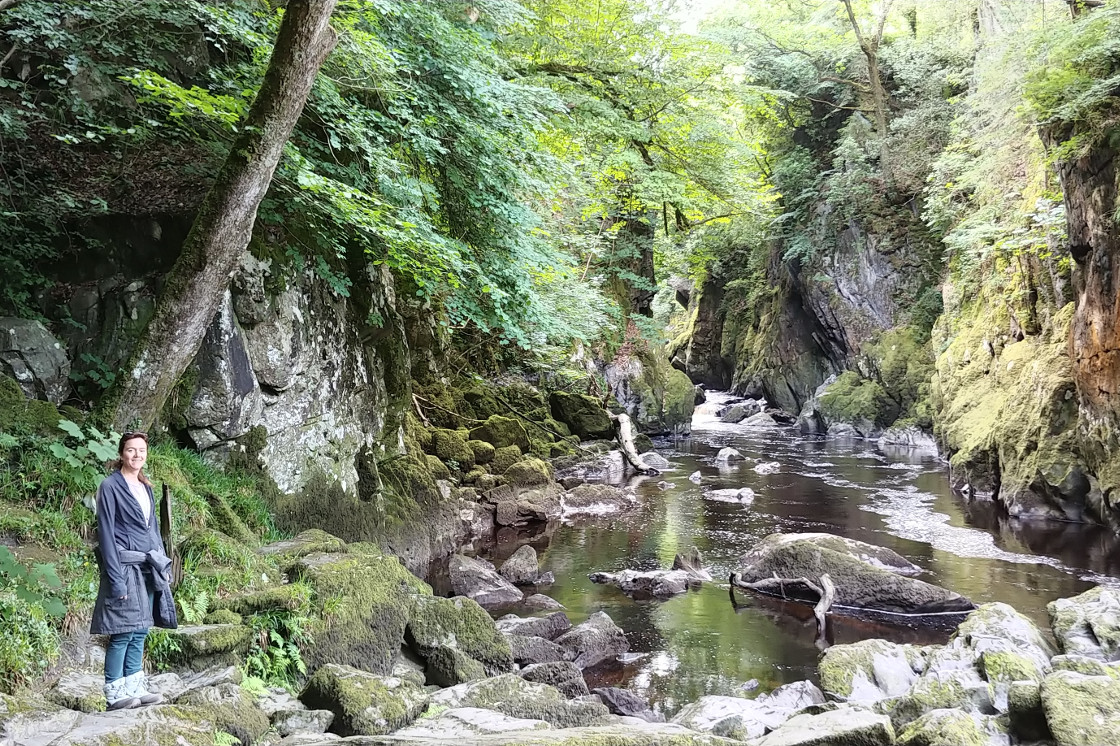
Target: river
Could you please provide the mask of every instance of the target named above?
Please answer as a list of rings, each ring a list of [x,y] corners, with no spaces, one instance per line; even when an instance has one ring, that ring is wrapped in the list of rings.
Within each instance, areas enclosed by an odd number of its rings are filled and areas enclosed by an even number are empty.
[[[621,685],[647,697],[656,709],[669,714],[704,694],[728,694],[751,689],[766,691],[787,682],[815,678],[821,646],[873,637],[916,643],[944,643],[952,629],[905,619],[887,625],[831,615],[827,640],[819,640],[810,608],[736,591],[733,604],[726,580],[742,553],[771,532],[830,532],[894,549],[928,572],[923,578],[958,592],[977,602],[1006,601],[1047,630],[1046,603],[1120,577],[1120,541],[1102,528],[1084,525],[1017,521],[989,502],[966,502],[950,490],[946,465],[935,454],[903,448],[879,448],[874,442],[801,436],[795,428],[752,430],[719,422],[713,412],[727,396],[710,393],[708,402],[697,409],[691,438],[658,443],[657,450],[672,463],[661,477],[630,480],[640,499],[639,507],[625,514],[578,518],[532,539],[543,568],[556,574],[556,585],[539,589],[564,605],[574,624],[602,609],[629,635],[632,661],[587,673],[589,686]],[[677,552],[698,546],[715,581],[670,600],[632,600],[614,587],[590,583],[588,572],[668,568]],[[750,487],[757,494],[749,507],[704,496],[712,489]],[[498,564],[525,541],[510,534],[480,554]],[[725,445],[738,449],[747,459],[731,469],[717,469],[714,455]],[[778,462],[775,473],[758,473],[754,467],[763,462]],[[703,478],[699,486],[687,478],[698,470]]]

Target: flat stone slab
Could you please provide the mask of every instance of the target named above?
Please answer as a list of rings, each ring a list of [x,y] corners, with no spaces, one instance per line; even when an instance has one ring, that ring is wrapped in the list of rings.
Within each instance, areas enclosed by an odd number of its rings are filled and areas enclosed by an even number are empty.
[[[776,729],[756,742],[753,746],[830,746],[842,744],[853,746],[893,746],[895,742],[895,733],[889,717],[866,710],[848,707],[813,715],[806,714],[794,716]]]

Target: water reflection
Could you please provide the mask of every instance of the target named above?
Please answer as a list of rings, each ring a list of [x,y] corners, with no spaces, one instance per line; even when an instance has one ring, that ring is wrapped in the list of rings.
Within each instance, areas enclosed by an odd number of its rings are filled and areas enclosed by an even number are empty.
[[[979,602],[1006,601],[1046,628],[1045,604],[1058,597],[1073,595],[1120,574],[1117,538],[1102,529],[1083,525],[1025,522],[1009,518],[991,503],[965,503],[950,491],[945,468],[935,455],[903,449],[881,450],[864,441],[840,441],[801,437],[791,429],[748,431],[713,420],[710,406],[695,419],[692,439],[659,445],[673,466],[660,478],[633,483],[640,503],[626,515],[600,516],[564,525],[505,532],[493,545],[480,547],[480,553],[498,563],[525,542],[537,548],[542,567],[555,573],[556,585],[542,590],[565,605],[574,624],[602,609],[627,632],[638,660],[587,673],[589,685],[625,685],[649,697],[657,708],[670,713],[701,695],[742,693],[745,682],[757,679],[759,693],[791,681],[814,677],[819,652],[815,621],[809,607],[737,592],[733,603],[725,581],[740,555],[758,540],[775,531],[826,531],[893,548],[929,573],[924,577]],[[667,601],[636,601],[610,586],[592,584],[588,572],[669,566],[675,554],[698,545],[716,582]],[[924,644],[945,641],[952,626],[831,616],[825,643],[843,643],[874,637]],[[756,493],[751,505],[706,498],[709,490],[749,487]],[[715,453],[730,444],[747,458],[730,468],[716,466]],[[762,462],[779,462],[776,473],[758,473],[754,468]],[[670,482],[674,489],[658,489],[660,479]],[[699,470],[700,485],[687,479]]]

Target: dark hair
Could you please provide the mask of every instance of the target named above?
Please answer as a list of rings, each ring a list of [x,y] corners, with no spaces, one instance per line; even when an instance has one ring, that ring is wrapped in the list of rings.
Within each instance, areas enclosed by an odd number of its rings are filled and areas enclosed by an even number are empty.
[[[134,439],[141,439],[148,445],[148,435],[143,432],[135,432],[129,431],[122,434],[118,444],[118,456],[121,457],[109,463],[111,471],[119,471],[123,464],[123,453],[127,442]],[[139,481],[145,485],[152,486],[152,484],[142,470],[138,474]]]

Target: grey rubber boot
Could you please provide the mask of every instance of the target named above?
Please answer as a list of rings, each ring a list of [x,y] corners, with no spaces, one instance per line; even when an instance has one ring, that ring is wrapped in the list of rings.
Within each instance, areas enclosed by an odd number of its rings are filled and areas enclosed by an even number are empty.
[[[121,681],[125,682],[124,689],[128,696],[138,699],[140,705],[146,705],[157,704],[163,701],[163,697],[159,694],[151,693],[147,688],[146,677],[142,670],[124,677]]]
[[[103,689],[109,711],[134,708],[140,706],[140,700],[128,694],[125,679],[122,678],[105,684]]]

